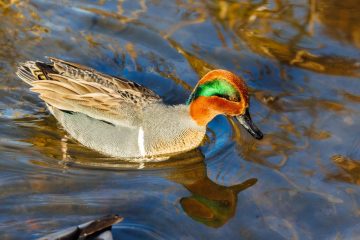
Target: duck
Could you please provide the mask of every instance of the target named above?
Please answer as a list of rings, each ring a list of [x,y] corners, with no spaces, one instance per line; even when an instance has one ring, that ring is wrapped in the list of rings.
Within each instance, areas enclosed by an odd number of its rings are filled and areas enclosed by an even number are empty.
[[[108,75],[77,63],[49,57],[49,62],[35,61],[28,61],[19,64],[16,74],[22,80],[29,85],[31,91],[37,93],[40,99],[44,101],[48,110],[55,118],[69,135],[83,145],[107,156],[135,162],[150,162],[166,160],[175,155],[195,149],[201,144],[206,134],[207,125],[218,115],[223,115],[233,118],[243,126],[254,138],[259,140],[263,138],[263,134],[252,121],[249,111],[249,97],[248,90],[244,79],[229,71],[220,69],[210,71],[200,79],[184,104],[172,105],[165,104],[160,96],[149,89],[127,79]]]

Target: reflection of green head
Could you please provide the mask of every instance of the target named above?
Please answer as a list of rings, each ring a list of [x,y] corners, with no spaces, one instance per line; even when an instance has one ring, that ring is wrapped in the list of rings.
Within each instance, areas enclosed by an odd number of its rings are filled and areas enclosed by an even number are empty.
[[[210,200],[200,196],[193,196],[189,197],[181,198],[180,203],[186,214],[196,221],[200,222],[208,226],[216,228],[220,227],[226,223],[234,214],[234,208],[231,202],[227,201],[220,201]]]
[[[204,196],[199,194],[193,194],[192,196],[183,198],[179,201],[182,207],[186,214],[196,221],[200,222],[208,226],[216,228],[223,226],[228,220],[234,216],[236,208],[237,200],[237,194],[253,185],[257,182],[257,179],[248,179],[248,180],[240,184],[228,187],[218,185],[214,183],[214,188],[212,190],[221,191],[213,194],[212,197],[208,196]],[[211,189],[207,189],[210,191]]]

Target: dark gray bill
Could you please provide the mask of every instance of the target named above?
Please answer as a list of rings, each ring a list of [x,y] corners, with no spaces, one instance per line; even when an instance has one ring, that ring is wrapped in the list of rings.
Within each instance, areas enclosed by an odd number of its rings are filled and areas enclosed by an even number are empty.
[[[239,116],[237,116],[235,117],[246,130],[255,138],[259,140],[263,138],[263,134],[255,125],[252,121],[249,112],[248,108],[247,108],[244,114]]]

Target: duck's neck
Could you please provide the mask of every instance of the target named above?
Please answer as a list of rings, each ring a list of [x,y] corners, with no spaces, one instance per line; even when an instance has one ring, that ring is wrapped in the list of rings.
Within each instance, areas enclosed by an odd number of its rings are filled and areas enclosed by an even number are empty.
[[[202,126],[206,126],[218,113],[208,108],[205,99],[201,98],[197,99],[189,105],[189,113],[191,117],[198,125]]]
[[[155,104],[151,106],[146,108],[144,112],[144,124],[149,125],[153,131],[160,131],[164,133],[168,132],[169,135],[178,134],[177,132],[186,130],[187,129],[202,129],[200,130],[206,129],[206,125],[201,125],[197,123],[191,115],[191,111],[190,106],[184,104],[172,106],[161,104]]]

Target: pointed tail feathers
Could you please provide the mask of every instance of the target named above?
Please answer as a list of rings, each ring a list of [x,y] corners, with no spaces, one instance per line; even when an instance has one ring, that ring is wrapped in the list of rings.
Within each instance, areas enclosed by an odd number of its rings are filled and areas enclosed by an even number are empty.
[[[16,73],[19,78],[30,85],[32,85],[33,80],[34,81],[41,80],[46,80],[47,78],[47,74],[50,73],[55,73],[53,66],[43,63],[44,62],[27,61],[27,62],[19,64],[19,65],[18,69]]]

